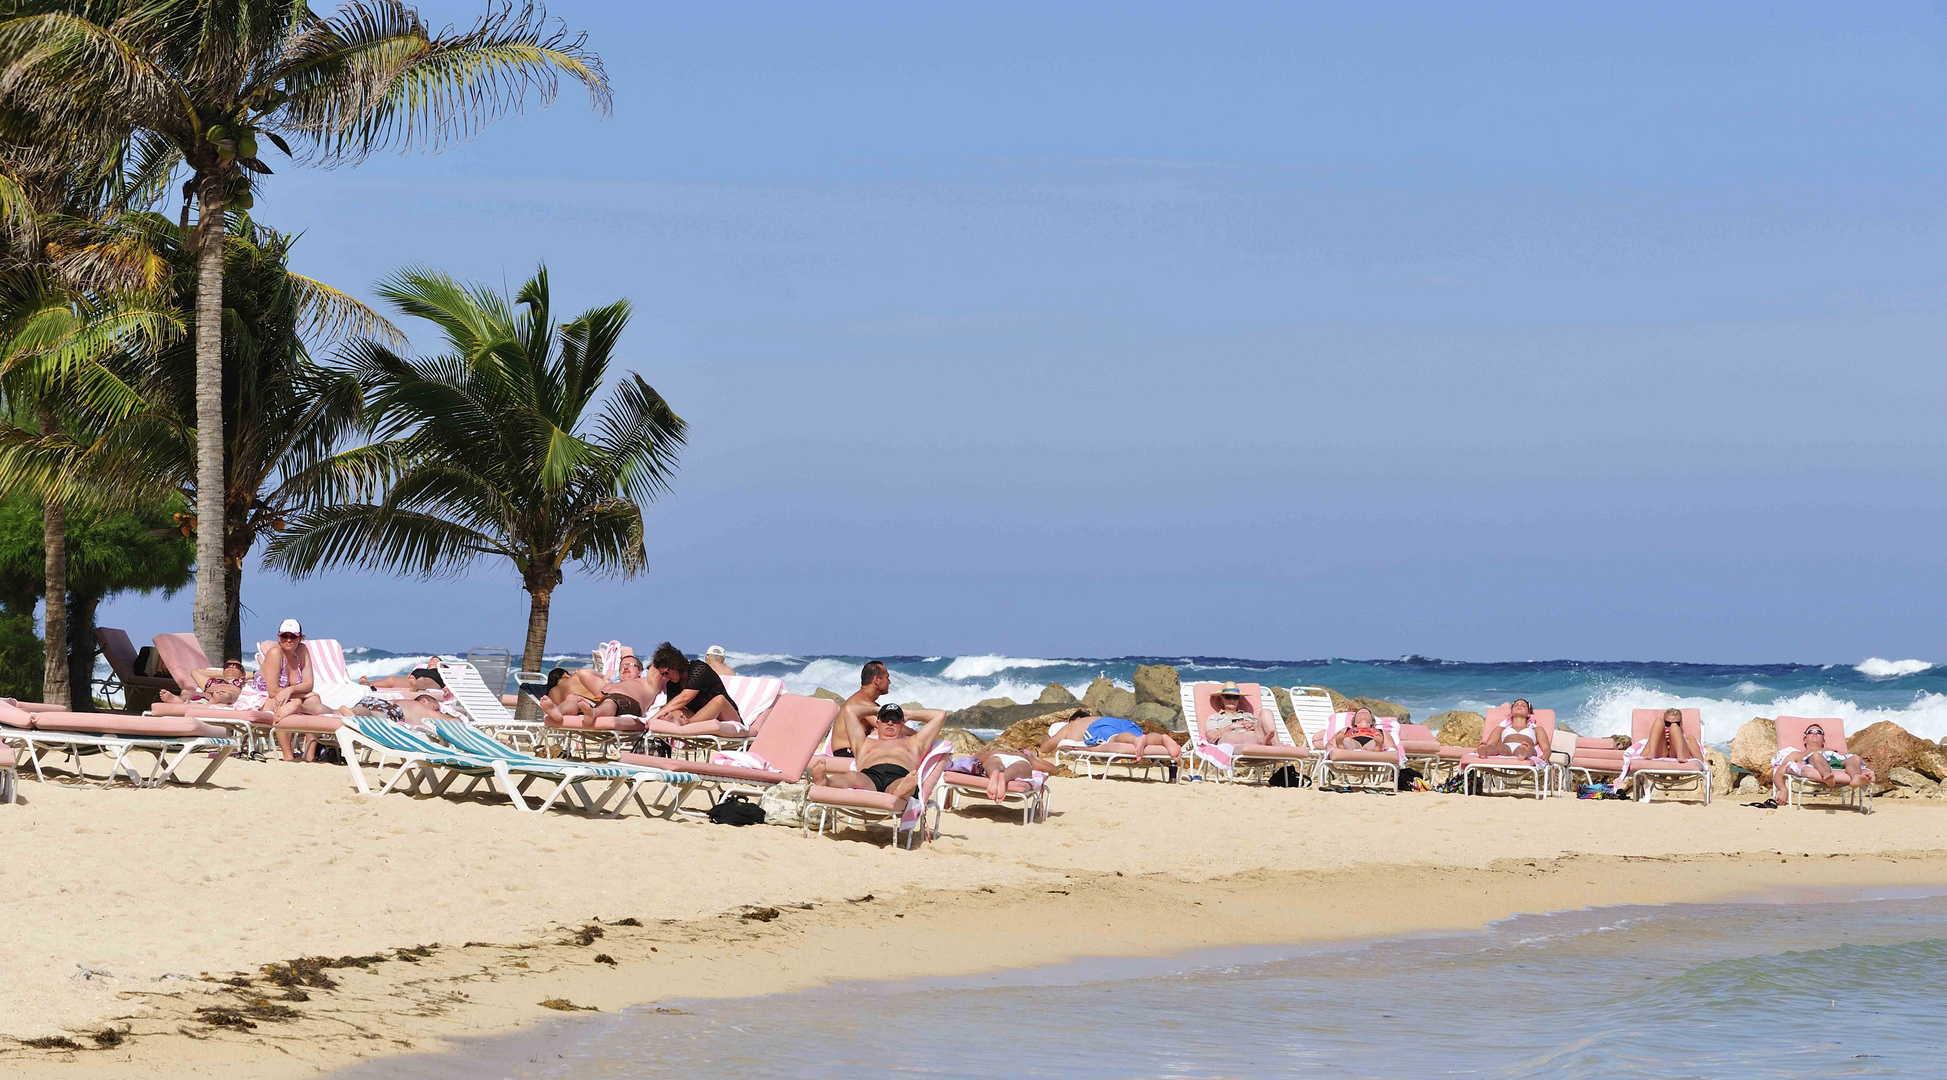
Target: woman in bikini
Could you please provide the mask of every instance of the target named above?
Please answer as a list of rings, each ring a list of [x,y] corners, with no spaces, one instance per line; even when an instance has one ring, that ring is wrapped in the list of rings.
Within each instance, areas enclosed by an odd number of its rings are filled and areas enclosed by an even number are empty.
[[[1802,750],[1781,749],[1773,757],[1774,795],[1768,806],[1783,806],[1788,800],[1787,779],[1794,775],[1828,787],[1849,786],[1857,788],[1869,783],[1873,778],[1870,770],[1859,756],[1826,749],[1823,726],[1813,724],[1805,729]]]
[[[1683,731],[1683,710],[1669,707],[1652,727],[1645,744],[1643,756],[1647,759],[1673,759],[1681,761],[1703,758],[1701,747],[1693,744]]]
[[[312,660],[299,620],[287,619],[281,624],[277,640],[262,644],[263,667],[260,673],[269,696],[265,706],[279,720],[300,714],[321,715],[330,711],[314,691]],[[278,731],[276,738],[285,761],[298,760],[292,749],[291,733]],[[315,760],[317,740],[307,735],[304,760]]]
[[[1355,711],[1351,722],[1339,732],[1333,741],[1331,748],[1336,749],[1383,753],[1398,750],[1390,732],[1378,725],[1369,709],[1362,707]]]
[[[1061,767],[1028,750],[1014,751],[992,749],[978,755],[972,755],[970,763],[955,757],[954,765],[971,764],[975,773],[986,778],[988,797],[995,802],[1001,802],[1006,796],[1009,785],[1014,781],[1028,778],[1032,773],[1053,774]]]
[[[176,703],[192,702],[228,706],[236,703],[248,678],[240,659],[227,659],[221,669],[197,668],[192,673],[192,677],[203,689],[184,697],[167,690],[159,691],[159,698],[164,701]]]
[[[1476,751],[1482,757],[1509,757],[1534,760],[1546,753],[1541,744],[1546,733],[1533,723],[1533,706],[1525,699],[1517,699],[1511,705],[1508,719],[1489,733]]]

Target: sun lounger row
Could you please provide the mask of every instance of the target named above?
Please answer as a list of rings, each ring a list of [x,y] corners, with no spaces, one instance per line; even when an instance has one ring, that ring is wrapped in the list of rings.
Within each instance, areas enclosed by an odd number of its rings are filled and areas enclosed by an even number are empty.
[[[80,777],[91,780],[86,763],[97,757],[106,758],[106,770],[98,782],[107,785],[122,777],[139,786],[153,786],[177,780],[179,772],[193,755],[208,754],[208,761],[193,783],[206,783],[238,745],[223,729],[191,717],[132,716],[118,713],[83,713],[63,711],[44,704],[0,699],[0,744],[9,747],[15,773],[22,756],[38,780],[43,780],[48,755],[65,756]],[[138,755],[149,756],[146,769]]]

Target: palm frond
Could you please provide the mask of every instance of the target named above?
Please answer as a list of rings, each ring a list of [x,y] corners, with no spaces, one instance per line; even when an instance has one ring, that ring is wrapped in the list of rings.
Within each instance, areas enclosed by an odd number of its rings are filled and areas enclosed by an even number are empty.
[[[270,542],[265,554],[265,564],[298,579],[329,567],[345,565],[391,569],[423,577],[435,577],[460,571],[480,554],[508,554],[494,539],[461,525],[430,514],[390,510],[375,504],[349,504],[304,512]]]

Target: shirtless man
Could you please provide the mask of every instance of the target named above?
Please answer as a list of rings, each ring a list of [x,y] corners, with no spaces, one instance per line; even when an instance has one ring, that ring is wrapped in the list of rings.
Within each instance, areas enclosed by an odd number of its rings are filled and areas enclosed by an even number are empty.
[[[361,684],[379,689],[432,690],[445,690],[443,679],[437,668],[441,658],[433,655],[423,666],[414,669],[407,675],[383,677],[376,679],[364,675],[358,680]]]
[[[704,655],[704,662],[721,677],[725,678],[734,677],[736,673],[735,669],[728,664],[726,653],[722,646],[712,645],[706,651]]]
[[[831,757],[853,757],[857,747],[871,735],[876,719],[881,712],[879,699],[890,692],[891,685],[889,673],[882,662],[874,660],[866,663],[861,670],[861,688],[842,703],[840,715],[833,728]],[[902,711],[905,719],[922,723],[943,722],[947,713],[940,710],[915,708],[909,712]]]
[[[865,737],[861,721],[846,717],[847,727],[852,729],[858,769],[854,771],[829,768],[823,759],[815,760],[812,769],[813,784],[859,790],[876,790],[895,796],[895,812],[903,812],[907,799],[916,793],[919,779],[916,772],[923,754],[932,747],[944,723],[945,714],[936,710],[924,710],[933,715],[916,733],[906,726],[906,715],[900,706],[889,703],[879,709],[874,718],[876,733],[871,737]]]

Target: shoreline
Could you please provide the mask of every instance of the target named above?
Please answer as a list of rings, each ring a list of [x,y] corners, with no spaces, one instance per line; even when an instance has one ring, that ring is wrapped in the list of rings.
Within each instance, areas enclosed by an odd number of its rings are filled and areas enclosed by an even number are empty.
[[[357,798],[332,767],[251,763],[227,790],[85,790],[31,783],[19,841],[78,830],[61,844],[14,844],[0,874],[1,907],[16,927],[47,905],[26,877],[98,879],[121,905],[31,936],[55,956],[38,966],[19,948],[0,961],[8,1036],[68,1036],[88,1050],[43,1050],[0,1039],[0,1065],[16,1076],[312,1077],[376,1057],[442,1051],[452,1039],[517,1033],[570,1014],[541,1007],[550,998],[611,1015],[625,1006],[778,993],[843,982],[970,975],[1100,957],[1172,957],[1205,948],[1280,947],[1477,928],[1514,914],[1632,903],[1714,902],[1787,887],[1947,886],[1937,804],[1890,805],[1871,817],[1814,811],[1753,812],[1736,803],[1639,805],[1426,796],[1341,796],[1283,789],[1065,781],[1050,823],[1024,828],[1005,815],[948,815],[942,840],[912,853],[852,840],[804,839],[791,829],[547,816],[533,821],[489,800]],[[198,825],[171,819],[200,811],[239,822],[261,812],[315,872],[226,843],[192,859],[163,849],[127,853],[122,865],[89,865],[139,835],[80,824],[107,805],[155,811],[144,833]],[[305,956],[366,958],[370,966],[262,968]],[[184,938],[159,911],[184,908],[204,913]],[[86,1032],[126,1029],[122,1045],[96,1050]],[[485,844],[471,859],[454,856],[456,839]],[[250,912],[271,931],[233,929]],[[125,879],[150,882],[147,893],[115,887]],[[505,881],[507,856],[529,873]],[[289,823],[324,818],[309,835]]]

